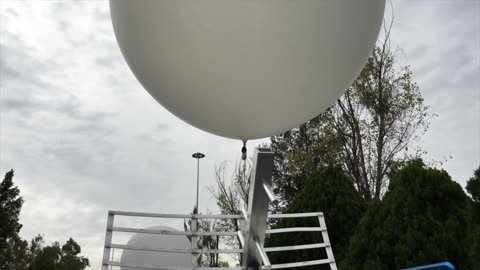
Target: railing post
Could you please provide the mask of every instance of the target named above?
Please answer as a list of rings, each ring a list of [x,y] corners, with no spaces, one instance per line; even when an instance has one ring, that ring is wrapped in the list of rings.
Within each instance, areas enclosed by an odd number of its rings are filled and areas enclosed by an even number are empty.
[[[109,211],[107,220],[106,233],[104,247],[104,251],[102,263],[102,270],[108,270],[108,263],[110,260],[110,256],[111,248],[110,248],[112,241],[112,229],[114,221],[114,214]]]
[[[191,221],[191,229],[192,235],[191,239],[192,257],[192,264],[194,267],[198,266],[198,255],[196,251],[198,247],[198,237],[196,234],[198,230],[196,213],[195,212],[192,216]]]
[[[319,224],[321,228],[325,228],[325,230],[322,230],[322,237],[325,244],[327,244],[327,246],[325,247],[328,259],[330,260],[330,269],[333,270],[337,270],[336,264],[328,234],[327,230],[326,229],[326,223],[323,214],[318,216],[319,222]]]
[[[265,237],[267,222],[268,209],[270,201],[269,194],[266,192],[270,186],[271,188],[273,164],[273,152],[267,148],[256,148],[254,154],[254,159],[252,169],[252,176],[250,184],[249,196],[245,230],[245,242],[243,248],[242,268],[249,270],[256,270],[261,269],[262,261],[262,256],[257,247],[257,243],[263,245]],[[273,200],[275,196],[270,196]]]

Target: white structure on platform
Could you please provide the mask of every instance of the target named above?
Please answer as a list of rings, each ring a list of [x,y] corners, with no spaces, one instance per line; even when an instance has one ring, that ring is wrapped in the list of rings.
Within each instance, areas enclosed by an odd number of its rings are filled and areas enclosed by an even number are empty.
[[[191,267],[192,265],[191,255],[184,253],[177,253],[157,252],[157,250],[165,249],[178,250],[184,250],[189,248],[191,244],[187,237],[183,235],[159,234],[155,234],[135,233],[127,243],[128,249],[124,249],[120,260],[121,264],[139,266],[147,264],[152,265],[173,265],[179,267]],[[149,230],[176,232],[174,228],[163,226],[154,226],[146,229]],[[121,270],[134,270],[137,268],[125,267],[121,267]]]
[[[332,270],[337,269],[333,253],[330,244],[323,213],[268,214],[268,203],[276,199],[271,189],[271,178],[273,163],[273,153],[267,148],[257,148],[254,155],[253,175],[251,179],[248,206],[248,210],[243,209],[243,215],[198,215],[164,214],[109,211],[106,232],[102,270],[108,270],[110,266],[130,267],[135,269],[180,270],[207,269],[211,270],[218,269],[258,270],[263,269],[278,269],[325,264],[329,264]],[[144,229],[120,227],[114,226],[114,216],[146,217],[153,218],[192,219],[191,231],[178,231],[171,229],[154,228]],[[181,249],[178,245],[167,246],[163,245],[153,246],[146,245],[140,246],[132,242],[125,245],[111,243],[113,233],[132,233],[149,235],[185,236],[189,237],[193,240]],[[132,250],[140,252],[156,252],[160,254],[187,254],[191,258],[189,266],[180,265],[168,259],[149,264],[150,260],[141,262],[137,261],[130,263],[126,259],[119,262],[111,259],[113,249]],[[293,233],[296,232],[322,232],[323,243],[318,243],[276,247],[264,247],[264,239],[267,234],[286,233]],[[272,265],[268,258],[268,253],[273,252],[310,249],[322,249],[326,250],[327,258],[320,258],[316,260],[276,264]],[[231,253],[243,254],[243,260],[241,266],[231,267],[204,267],[196,266],[198,254],[211,254],[212,253],[226,254]],[[245,227],[239,231],[216,231],[198,232],[195,225],[199,219],[232,219],[245,220]],[[241,249],[197,249],[197,236],[238,236]],[[317,217],[319,221],[318,227],[300,227],[267,229],[267,219],[300,218]]]

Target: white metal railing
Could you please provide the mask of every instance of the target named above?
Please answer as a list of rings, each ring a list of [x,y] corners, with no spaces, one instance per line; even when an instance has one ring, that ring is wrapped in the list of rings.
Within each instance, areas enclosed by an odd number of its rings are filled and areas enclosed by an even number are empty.
[[[109,211],[108,216],[103,259],[102,266],[102,270],[107,270],[109,266],[129,267],[137,269],[176,270],[211,269],[219,270],[226,269],[230,270],[235,269],[246,269],[242,267],[185,267],[145,265],[134,265],[111,260],[111,255],[114,249],[143,251],[165,253],[183,253],[192,254],[194,257],[200,254],[240,254],[244,252],[244,249],[205,249],[193,248],[197,246],[197,243],[192,243],[192,248],[184,249],[166,248],[148,248],[136,245],[120,244],[112,243],[112,236],[114,232],[119,232],[149,234],[180,235],[187,236],[238,236],[240,240],[240,245],[244,246],[244,232],[240,231],[233,232],[217,231],[184,231],[162,230],[119,227],[114,226],[115,216],[145,217],[156,218],[183,219],[231,219],[244,220],[244,215],[208,215],[194,214],[188,215],[147,213],[116,211]],[[313,213],[275,214],[268,214],[269,219],[317,217],[319,221],[319,227],[298,227],[271,229],[267,229],[264,233],[268,234],[302,232],[322,232],[324,243],[319,243],[287,246],[271,247],[263,247],[263,243],[256,241],[257,249],[260,253],[263,263],[262,269],[279,269],[326,264],[330,264],[331,269],[336,269],[335,261],[333,256],[323,215],[320,211]],[[274,252],[313,249],[320,249],[325,247],[328,258],[316,260],[271,265],[267,253]]]
[[[211,269],[242,269],[246,270],[277,269],[328,264],[332,270],[337,270],[327,231],[323,213],[268,214],[269,203],[277,201],[272,188],[273,152],[266,148],[256,148],[253,156],[252,175],[249,188],[248,209],[241,209],[242,215],[200,215],[196,214],[188,215],[128,212],[118,211],[109,211],[108,216],[103,258],[102,265],[102,270],[108,270],[108,266],[121,266],[139,269],[174,270]],[[111,260],[113,249],[161,252],[168,253],[192,253],[192,267],[187,267],[140,265],[129,265]],[[191,248],[187,249],[149,248],[129,245],[112,244],[112,238],[113,232],[119,232],[149,234],[180,235],[190,236],[191,242]],[[118,227],[114,226],[114,216],[148,217],[155,218],[192,219],[190,231],[186,232],[163,230]],[[266,234],[289,233],[292,232],[321,232],[324,243],[319,243],[277,247],[263,247]],[[310,249],[326,248],[327,258],[317,260],[271,265],[267,253],[274,252]],[[242,258],[241,267],[197,267],[197,259],[199,254],[211,254],[236,253],[243,254]],[[234,232],[208,231],[198,231],[196,222],[200,219],[232,219],[243,220],[245,225],[240,231]],[[238,236],[242,249],[198,249],[197,241],[199,236]],[[267,229],[267,219],[294,218],[303,218],[306,217],[317,217],[319,221],[319,227],[302,227]]]
[[[330,243],[324,216],[322,212],[314,212],[312,213],[304,213],[282,214],[272,214],[268,215],[268,218],[272,219],[293,218],[318,217],[319,223],[319,227],[301,227],[285,228],[266,230],[266,234],[278,233],[301,232],[316,232],[320,231],[322,233],[323,243],[307,244],[264,248],[265,252],[271,252],[288,251],[310,249],[314,249],[325,248],[328,257],[324,259],[287,263],[270,265],[267,265],[264,260],[264,263],[263,269],[279,269],[301,267],[325,264],[329,264],[331,270],[337,270],[337,269],[333,253]]]

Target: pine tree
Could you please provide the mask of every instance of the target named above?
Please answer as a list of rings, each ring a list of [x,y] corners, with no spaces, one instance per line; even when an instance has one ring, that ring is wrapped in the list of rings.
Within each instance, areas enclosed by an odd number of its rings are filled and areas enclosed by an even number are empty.
[[[340,269],[347,270],[375,270],[400,269],[445,261],[449,261],[459,269],[473,269],[468,255],[471,244],[471,235],[472,229],[470,218],[468,197],[458,183],[454,182],[445,171],[426,167],[420,159],[411,162],[397,173],[392,179],[388,191],[381,202],[377,201],[373,203],[365,215],[360,221],[355,233],[352,237],[346,259],[340,264]]]
[[[362,216],[366,208],[366,203],[359,193],[355,189],[351,179],[338,167],[329,167],[320,173],[312,174],[307,180],[304,187],[286,209],[285,213],[318,212],[323,212],[328,230],[330,241],[336,260],[339,261],[343,258],[354,230],[358,222]],[[272,234],[266,241],[266,246],[283,246],[316,243],[320,243],[324,242],[320,233],[307,232],[304,233]],[[276,252],[268,254],[273,264],[300,261],[323,259],[327,257],[324,249],[311,249],[306,250],[283,252]],[[302,219],[284,219],[274,226],[274,228],[297,227],[303,227],[307,226],[312,227],[319,226],[319,222],[317,218],[304,218]],[[305,269],[324,269],[317,266]],[[329,269],[328,264],[325,269]]]
[[[19,222],[19,216],[23,203],[23,199],[20,195],[20,190],[14,185],[13,181],[14,171],[10,170],[5,176],[3,180],[0,184],[0,269],[9,269],[5,267],[12,262],[6,261],[12,258],[8,256],[10,244],[15,241],[22,226]]]

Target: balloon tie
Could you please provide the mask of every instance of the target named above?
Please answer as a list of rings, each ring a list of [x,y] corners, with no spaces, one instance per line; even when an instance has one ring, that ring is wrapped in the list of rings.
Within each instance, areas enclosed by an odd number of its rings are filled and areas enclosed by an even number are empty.
[[[247,154],[246,141],[243,141],[243,146],[241,151],[242,153],[242,160],[246,160],[247,156]]]

